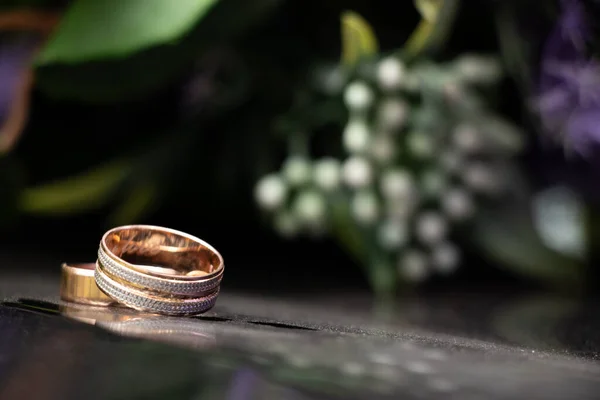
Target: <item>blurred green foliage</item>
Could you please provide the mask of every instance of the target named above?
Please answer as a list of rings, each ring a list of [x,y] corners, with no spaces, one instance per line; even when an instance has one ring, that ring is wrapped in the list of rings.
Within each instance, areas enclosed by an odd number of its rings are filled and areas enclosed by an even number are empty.
[[[61,181],[45,184],[24,190],[20,197],[21,210],[26,213],[35,214],[49,214],[57,215],[77,213],[102,205],[111,197],[122,182],[130,173],[130,168],[127,162],[115,162],[105,166],[96,168],[86,173]]]
[[[342,29],[341,33],[342,47],[342,62],[347,65],[351,66],[359,62],[362,58],[372,56],[378,53],[379,47],[377,39],[371,26],[359,15],[355,12],[347,11],[341,16],[341,25]]]
[[[101,59],[126,57],[133,53],[155,46],[178,41],[181,36],[185,34],[208,13],[219,0],[179,0],[176,5],[160,0],[105,0],[101,2],[90,0],[78,0],[69,7],[63,16],[60,24],[38,57],[37,64],[41,65],[53,63],[74,63],[87,62]]]
[[[96,103],[123,102],[142,98],[181,78],[200,54],[219,44],[235,38],[261,19],[278,4],[281,0],[259,0],[249,3],[242,0],[228,0],[223,2],[199,0],[186,0],[177,6],[159,0],[123,2],[116,1],[112,4],[90,1],[76,1],[67,12],[57,31],[42,51],[37,62],[39,87],[53,97]]]

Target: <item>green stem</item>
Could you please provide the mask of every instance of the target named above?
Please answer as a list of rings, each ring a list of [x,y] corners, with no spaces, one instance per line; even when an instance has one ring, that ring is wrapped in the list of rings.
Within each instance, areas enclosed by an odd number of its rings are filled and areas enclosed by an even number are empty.
[[[332,227],[333,235],[341,246],[359,263],[364,266],[367,260],[367,253],[364,245],[365,241],[361,232],[352,221],[349,213],[346,199],[340,194],[333,199],[332,204]]]
[[[395,296],[397,288],[397,277],[394,269],[389,260],[382,256],[377,252],[373,251],[368,260],[368,276],[371,286],[373,289],[378,303],[389,303]]]
[[[342,247],[358,261],[365,271],[366,276],[378,302],[387,301],[392,299],[396,292],[398,280],[390,260],[379,251],[368,232],[360,229],[351,219],[347,205],[347,201],[340,195],[333,203],[333,234]]]

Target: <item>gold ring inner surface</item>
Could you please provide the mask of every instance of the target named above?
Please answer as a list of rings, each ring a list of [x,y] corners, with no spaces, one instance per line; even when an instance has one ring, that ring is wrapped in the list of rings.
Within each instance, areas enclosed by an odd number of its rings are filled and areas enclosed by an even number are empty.
[[[139,228],[115,229],[107,234],[103,242],[104,247],[115,256],[151,275],[166,277],[180,276],[199,277],[212,274],[222,268],[222,262],[220,256],[213,250],[200,242],[179,234],[154,228],[143,227]]]

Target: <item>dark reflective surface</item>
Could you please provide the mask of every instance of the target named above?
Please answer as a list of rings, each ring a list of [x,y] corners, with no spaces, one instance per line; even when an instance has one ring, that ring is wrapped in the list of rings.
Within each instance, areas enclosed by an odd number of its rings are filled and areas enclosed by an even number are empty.
[[[596,399],[600,390],[600,366],[597,361],[599,328],[595,307],[557,298],[541,297],[509,298],[489,295],[444,296],[426,301],[412,299],[389,308],[373,308],[363,299],[344,296],[295,300],[229,294],[225,290],[213,312],[197,318],[168,318],[138,313],[124,308],[106,309],[60,304],[56,299],[57,283],[51,279],[31,279],[16,276],[4,278],[0,284],[0,296],[7,299],[0,308],[0,399],[200,399],[366,399],[389,398],[418,399],[441,398],[462,399]]]

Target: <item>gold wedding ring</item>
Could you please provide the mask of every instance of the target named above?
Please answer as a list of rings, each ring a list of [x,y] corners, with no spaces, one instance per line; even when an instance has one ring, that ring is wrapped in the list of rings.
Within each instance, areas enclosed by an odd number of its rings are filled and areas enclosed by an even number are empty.
[[[72,265],[64,263],[61,267],[61,281],[60,296],[62,300],[82,304],[100,306],[107,306],[114,302],[114,300],[101,291],[96,284],[94,277],[95,263],[73,264]]]
[[[198,238],[172,229],[147,225],[132,225],[112,229],[105,233],[100,243],[94,281],[102,291],[119,303],[141,311],[169,315],[193,315],[207,311],[215,304],[224,270],[223,258],[212,246]]]

